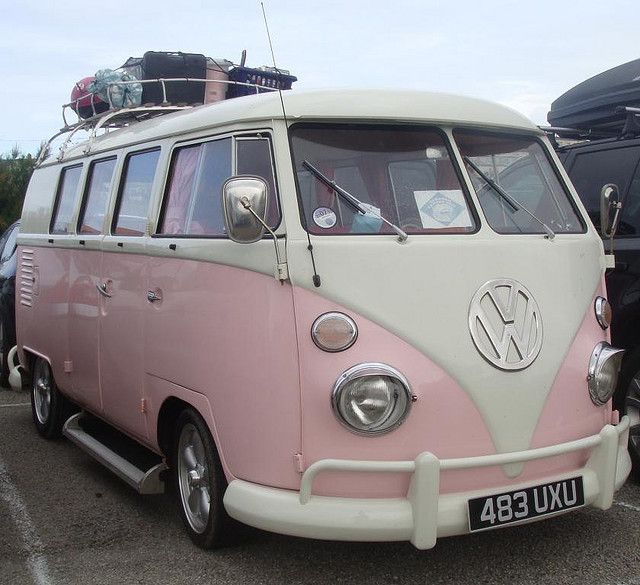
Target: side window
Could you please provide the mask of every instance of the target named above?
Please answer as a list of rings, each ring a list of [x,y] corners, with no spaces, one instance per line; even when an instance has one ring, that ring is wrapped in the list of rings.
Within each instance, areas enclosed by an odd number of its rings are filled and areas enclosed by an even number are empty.
[[[599,214],[600,196],[601,188],[608,183],[614,183],[618,185],[623,200],[629,188],[640,154],[640,147],[630,147],[626,148],[615,148],[604,150],[580,153],[576,155],[574,163],[569,172],[570,177],[588,212],[594,224],[599,228],[600,222]],[[625,229],[620,229],[618,233],[623,234]]]
[[[231,138],[225,138],[204,143],[177,148],[173,154],[162,219],[158,233],[169,235],[192,235],[225,236],[221,196],[222,186],[232,173]]]
[[[10,259],[14,252],[16,248],[17,235],[19,230],[18,225],[10,231],[5,240],[0,259],[0,261],[4,262]]]
[[[98,234],[102,233],[103,224],[108,205],[111,188],[113,174],[116,163],[116,158],[111,158],[98,161],[92,163],[90,169],[85,192],[85,196],[79,222],[79,233],[84,234]]]
[[[126,159],[120,187],[119,198],[115,214],[113,233],[117,235],[134,236],[144,235],[145,228],[147,221],[150,197],[160,151],[160,149],[140,153],[130,154]]]
[[[73,214],[82,168],[81,164],[73,167],[69,167],[62,169],[54,208],[50,230],[51,234],[67,234],[69,223]]]
[[[236,142],[236,174],[241,175],[253,175],[264,179],[267,184],[268,188],[267,223],[272,228],[276,227],[280,220],[280,211],[278,201],[270,143],[269,138],[253,137],[237,137]]]

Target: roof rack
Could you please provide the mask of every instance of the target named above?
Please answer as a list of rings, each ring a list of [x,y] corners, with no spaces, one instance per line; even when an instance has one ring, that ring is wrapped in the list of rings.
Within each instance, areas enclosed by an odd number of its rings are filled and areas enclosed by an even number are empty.
[[[109,109],[100,113],[96,112],[95,94],[87,93],[62,106],[62,115],[64,126],[46,142],[35,164],[37,167],[49,157],[49,149],[54,140],[66,134],[66,138],[60,147],[57,160],[62,161],[67,151],[70,147],[72,138],[81,130],[90,132],[89,138],[84,148],[84,153],[89,153],[99,131],[103,130],[106,132],[173,112],[189,109],[202,104],[171,104],[167,99],[166,83],[177,82],[187,82],[210,83],[245,86],[255,88],[255,94],[266,91],[279,91],[275,88],[254,84],[229,80],[185,78],[163,78],[143,80],[119,81],[106,84]],[[112,87],[117,85],[136,84],[160,83],[162,90],[163,101],[159,104],[150,104],[133,107],[124,107],[118,108],[113,105],[112,94]],[[90,104],[94,115],[83,120],[77,113],[79,102],[88,96],[91,100]],[[77,117],[77,122],[68,123],[67,114],[70,108]]]
[[[557,148],[557,139],[560,138],[580,140],[613,139],[622,139],[636,137],[640,135],[640,107],[624,106],[620,106],[615,109],[615,114],[627,114],[624,120],[624,124],[621,128],[619,121],[615,127],[612,122],[608,125],[596,126],[589,128],[580,128],[545,126],[537,126],[547,134]]]
[[[561,146],[558,142],[559,139],[578,141],[585,141],[608,138],[613,139],[619,137],[619,131],[611,128],[589,128],[591,129],[548,126],[539,125],[538,128],[547,134],[547,135],[555,149]]]

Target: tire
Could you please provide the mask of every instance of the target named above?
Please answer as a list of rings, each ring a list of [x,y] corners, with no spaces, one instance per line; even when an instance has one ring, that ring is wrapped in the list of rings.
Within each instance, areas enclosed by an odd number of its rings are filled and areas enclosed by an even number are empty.
[[[198,546],[204,549],[220,548],[229,544],[232,540],[233,522],[224,509],[223,498],[227,484],[213,440],[206,424],[202,418],[195,410],[189,408],[184,410],[178,418],[172,456],[172,474],[180,513],[186,529],[192,541]]]
[[[625,356],[617,390],[614,399],[614,408],[618,409],[622,415],[627,415],[630,419],[630,428],[628,448],[632,463],[631,478],[640,483],[640,350],[636,350]]]
[[[32,375],[31,397],[32,415],[34,423],[39,434],[49,440],[60,437],[63,425],[71,411],[70,404],[67,400],[59,391],[55,383],[49,363],[39,356],[34,363]]]
[[[635,481],[640,482],[640,369],[636,371],[627,384],[623,412],[630,418],[629,446],[629,452],[632,463],[632,470],[631,475]]]

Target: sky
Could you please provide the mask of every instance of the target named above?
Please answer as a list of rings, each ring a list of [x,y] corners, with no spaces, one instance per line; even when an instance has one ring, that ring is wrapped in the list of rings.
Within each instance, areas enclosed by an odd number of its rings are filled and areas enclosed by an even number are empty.
[[[278,66],[299,77],[294,89],[361,87],[426,90],[461,94],[493,100],[516,109],[540,125],[544,123],[551,102],[568,88],[604,70],[640,57],[637,41],[636,3],[631,0],[518,0],[264,0]],[[117,68],[130,56],[141,56],[146,50],[195,52],[239,62],[242,50],[247,49],[247,66],[271,65],[272,61],[259,0],[211,1],[194,0],[139,2],[116,0],[93,2],[74,0],[0,0],[0,154],[17,145],[25,152],[30,152],[62,126],[61,105],[67,102],[74,83],[102,68]]]

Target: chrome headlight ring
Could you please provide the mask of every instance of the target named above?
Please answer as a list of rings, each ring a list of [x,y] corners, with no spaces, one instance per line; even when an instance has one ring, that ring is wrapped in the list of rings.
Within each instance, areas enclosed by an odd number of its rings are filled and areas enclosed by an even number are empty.
[[[612,319],[612,309],[610,303],[604,297],[598,296],[595,301],[594,306],[594,310],[596,317],[597,321],[601,328],[606,330],[610,326]]]
[[[607,403],[611,398],[616,389],[618,377],[624,350],[615,348],[606,342],[600,342],[595,347],[590,357],[588,373],[587,379],[590,396],[595,405],[601,406]]]
[[[390,366],[380,363],[363,363],[352,367],[341,374],[334,386],[331,400],[333,411],[340,423],[353,433],[366,436],[375,436],[389,432],[402,424],[409,413],[413,399],[409,383],[401,373]]]

